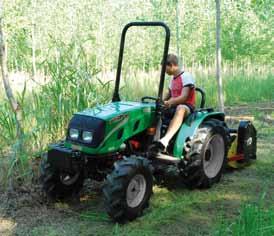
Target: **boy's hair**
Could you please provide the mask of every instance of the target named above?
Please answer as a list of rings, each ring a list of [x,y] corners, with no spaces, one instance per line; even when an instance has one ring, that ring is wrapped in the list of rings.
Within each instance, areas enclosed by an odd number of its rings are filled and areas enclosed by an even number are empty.
[[[168,54],[167,56],[166,65],[170,66],[173,65],[178,66],[179,62],[179,61],[178,57],[174,54]]]

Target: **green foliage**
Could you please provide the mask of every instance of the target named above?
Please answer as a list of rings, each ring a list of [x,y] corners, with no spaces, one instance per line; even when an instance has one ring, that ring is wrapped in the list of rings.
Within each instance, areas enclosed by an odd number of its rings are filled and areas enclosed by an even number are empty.
[[[55,50],[48,51],[49,48],[55,47],[55,40],[67,43],[74,42],[79,46],[86,42],[84,48],[87,56],[98,55],[93,60],[94,64],[104,70],[110,70],[116,67],[119,41],[123,25],[131,21],[137,21],[159,20],[164,21],[170,26],[172,35],[170,51],[174,52],[177,46],[185,64],[190,64],[194,61],[203,63],[214,62],[215,50],[215,1],[150,1],[146,0],[136,1],[105,1],[85,0],[81,1],[69,0],[48,1],[36,0],[23,0],[9,1],[5,0],[5,14],[4,23],[6,36],[8,43],[9,67],[13,70],[26,70],[31,72],[32,64],[32,51],[36,54],[35,61],[39,69],[42,62],[46,59],[55,57]],[[259,1],[222,1],[221,11],[222,25],[222,32],[221,36],[222,52],[224,61],[249,61],[262,63],[270,63],[273,56],[273,27],[274,18],[271,12],[271,0]],[[139,29],[130,30],[126,52],[126,63],[136,69],[143,70],[154,69],[158,67],[160,57],[162,53],[162,34],[158,31],[148,29],[148,30]],[[179,11],[176,15],[176,6]]]
[[[38,135],[44,135],[45,130],[50,141],[60,138],[60,134],[64,135],[65,130],[64,129],[73,113],[75,112],[94,105],[99,101],[104,102],[108,101],[109,96],[105,96],[108,92],[109,87],[104,87],[97,83],[95,76],[98,72],[96,69],[87,67],[88,61],[82,47],[75,49],[76,45],[71,43],[67,45],[62,42],[56,42],[57,46],[56,47],[58,53],[54,61],[48,60],[44,62],[45,67],[51,79],[51,82],[42,87],[40,91],[34,92],[29,99],[31,102],[26,108],[25,114],[35,110],[35,114],[26,118],[26,123],[34,123],[37,125],[31,128],[32,133],[38,141],[44,138],[36,136]]]
[[[47,74],[51,79],[50,83],[45,84],[35,91],[29,92],[25,89],[17,96],[18,100],[22,106],[23,120],[22,126],[24,130],[24,136],[22,141],[15,138],[16,127],[14,117],[6,100],[2,100],[0,108],[0,152],[5,156],[13,156],[10,160],[10,173],[21,177],[29,173],[29,169],[25,165],[27,160],[37,155],[46,148],[49,143],[57,140],[64,136],[68,122],[74,112],[93,106],[98,102],[105,103],[110,100],[110,88],[109,83],[104,83],[100,82],[95,78],[98,71],[93,67],[88,66],[88,58],[85,54],[82,46],[78,46],[75,44],[66,44],[58,40],[56,43],[57,54],[53,62],[51,58],[42,62]],[[18,153],[18,142],[23,142],[23,148],[20,153]],[[21,157],[19,166],[15,163],[18,156]],[[16,157],[12,153],[18,154]]]

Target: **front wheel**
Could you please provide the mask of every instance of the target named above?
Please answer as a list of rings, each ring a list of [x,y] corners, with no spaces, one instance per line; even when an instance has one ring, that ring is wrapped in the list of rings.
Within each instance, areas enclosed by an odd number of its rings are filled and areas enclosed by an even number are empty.
[[[147,159],[140,157],[133,156],[123,160],[115,162],[114,166],[114,170],[107,177],[103,189],[104,200],[107,213],[114,221],[121,222],[128,220],[132,220],[141,215],[144,209],[148,207],[150,198],[152,193],[153,181],[152,172],[152,168],[149,161]]]
[[[42,185],[42,189],[46,194],[49,199],[54,201],[57,200],[64,200],[69,198],[76,197],[79,193],[83,186],[84,178],[83,173],[78,172],[76,173],[72,173],[62,172],[55,169],[47,162],[47,156],[45,155],[42,159],[40,166],[40,180]]]

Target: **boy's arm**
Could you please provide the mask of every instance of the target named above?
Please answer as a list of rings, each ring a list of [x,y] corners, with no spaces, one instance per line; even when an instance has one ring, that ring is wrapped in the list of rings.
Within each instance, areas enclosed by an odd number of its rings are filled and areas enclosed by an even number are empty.
[[[182,95],[175,98],[171,98],[167,101],[166,102],[167,104],[165,105],[169,106],[167,107],[174,106],[184,103],[187,99],[188,98],[191,87],[187,86],[189,87],[183,87]]]

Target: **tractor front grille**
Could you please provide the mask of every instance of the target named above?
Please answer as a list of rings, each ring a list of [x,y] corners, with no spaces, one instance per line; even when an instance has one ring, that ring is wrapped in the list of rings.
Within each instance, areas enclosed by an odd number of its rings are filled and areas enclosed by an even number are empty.
[[[79,144],[94,148],[98,147],[99,144],[103,141],[105,132],[105,122],[104,120],[89,116],[83,115],[75,114],[71,120],[68,127],[67,137],[66,140],[74,144]],[[93,138],[91,143],[84,142],[81,138],[82,136],[83,131],[91,131],[93,134]],[[80,132],[79,138],[76,140],[71,139],[69,136],[69,129],[71,128],[78,129]]]

